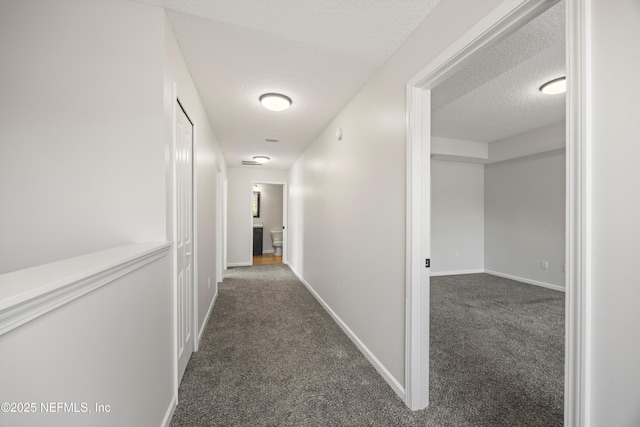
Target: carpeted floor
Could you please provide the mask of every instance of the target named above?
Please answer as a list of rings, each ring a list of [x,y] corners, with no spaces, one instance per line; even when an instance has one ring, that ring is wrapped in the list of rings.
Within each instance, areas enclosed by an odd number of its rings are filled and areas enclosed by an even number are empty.
[[[179,400],[171,426],[508,426],[562,426],[562,410],[564,327],[564,294],[483,274],[432,278],[431,349],[431,405],[425,410],[411,413],[354,345],[285,265],[266,265],[231,269],[220,286],[218,298],[198,352],[192,356],[180,387]]]
[[[455,422],[447,425],[502,426],[563,426],[564,348],[564,293],[485,274],[435,277],[431,279],[431,313],[430,384],[431,404],[429,409],[439,413],[464,411],[455,415]]]

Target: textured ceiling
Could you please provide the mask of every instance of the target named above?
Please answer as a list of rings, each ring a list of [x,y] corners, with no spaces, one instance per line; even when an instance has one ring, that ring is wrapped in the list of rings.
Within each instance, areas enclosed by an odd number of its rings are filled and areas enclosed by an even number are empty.
[[[333,0],[135,0],[140,2],[165,8],[188,66],[204,104],[228,165],[234,168],[255,155],[267,155],[273,159],[266,167],[288,169],[301,153],[402,43],[440,0],[361,0],[355,1]],[[291,109],[278,113],[267,111],[258,104],[259,95],[266,92],[282,92],[293,99]],[[279,142],[264,142],[268,138],[279,139]]]
[[[542,94],[538,89],[545,81],[565,75],[565,2],[560,2],[504,40],[488,50],[483,52],[466,66],[434,89],[432,93],[432,105],[434,110],[432,118],[432,132],[435,136],[473,141],[490,142],[553,124],[564,120],[565,110],[565,99],[563,95],[550,96]]]

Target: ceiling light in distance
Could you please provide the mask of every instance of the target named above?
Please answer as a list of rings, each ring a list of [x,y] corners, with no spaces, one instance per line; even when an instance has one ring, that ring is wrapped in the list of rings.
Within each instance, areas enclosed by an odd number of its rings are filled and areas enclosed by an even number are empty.
[[[542,85],[539,89],[542,93],[550,95],[560,94],[566,92],[566,77],[562,76],[564,77],[557,78],[549,81]]]
[[[285,110],[291,106],[292,100],[288,97],[282,94],[274,93],[267,93],[260,96],[259,100],[264,107],[272,111],[281,111]]]
[[[253,160],[259,163],[265,163],[269,161],[270,159],[269,157],[265,156],[255,156],[254,155]]]

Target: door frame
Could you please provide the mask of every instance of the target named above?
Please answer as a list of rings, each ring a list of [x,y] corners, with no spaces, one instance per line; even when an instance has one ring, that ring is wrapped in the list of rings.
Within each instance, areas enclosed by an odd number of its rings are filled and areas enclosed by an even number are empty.
[[[254,185],[258,184],[283,185],[283,211],[282,216],[283,226],[283,234],[282,259],[283,265],[288,263],[287,251],[286,250],[288,246],[288,195],[288,186],[287,182],[262,180],[257,179],[251,181],[250,188],[250,198],[253,193]],[[253,223],[253,219],[251,206],[250,204],[249,213],[250,228],[252,231]],[[248,265],[253,265],[253,246],[250,244],[251,255],[249,259],[251,263]]]
[[[177,146],[177,119],[178,107],[182,109],[193,126],[192,141],[192,223],[193,247],[192,251],[193,261],[192,295],[192,310],[191,326],[193,333],[193,353],[198,350],[197,330],[198,302],[197,284],[198,280],[198,249],[197,216],[197,166],[195,162],[197,146],[197,125],[188,114],[177,94],[177,83],[173,81],[172,90],[172,138],[170,158],[171,162],[171,224],[170,235],[172,243],[172,280],[173,288],[172,292],[173,306],[173,389],[176,406],[178,402],[178,391],[180,383],[179,374],[179,358],[178,326],[177,263],[177,211],[178,207],[177,192],[177,170],[175,153]]]
[[[216,174],[216,269],[215,274],[216,288],[217,290],[217,284],[223,280],[224,262],[225,257],[224,253],[225,249],[224,237],[225,219],[223,214],[226,208],[226,202],[224,192],[224,175],[222,169],[217,165]]]
[[[224,175],[223,186],[223,208],[222,212],[223,218],[223,230],[222,238],[223,260],[223,269],[225,272],[228,268],[228,204],[228,179]],[[221,274],[224,276],[224,273]]]
[[[430,269],[424,265],[431,253],[430,218],[430,148],[431,90],[470,61],[474,56],[486,47],[508,36],[560,0],[506,0],[408,81],[406,88],[407,116],[406,142],[407,152],[406,302],[405,373],[405,403],[413,410],[425,408],[429,402],[429,291]],[[566,0],[567,8],[566,32],[567,36],[567,79],[568,83],[566,121],[567,125],[566,220],[565,368],[565,426],[588,426],[588,377],[585,367],[590,358],[588,350],[588,276],[585,262],[589,242],[586,235],[586,194],[587,145],[589,138],[587,123],[589,99],[586,71],[588,62],[588,12],[585,0]]]

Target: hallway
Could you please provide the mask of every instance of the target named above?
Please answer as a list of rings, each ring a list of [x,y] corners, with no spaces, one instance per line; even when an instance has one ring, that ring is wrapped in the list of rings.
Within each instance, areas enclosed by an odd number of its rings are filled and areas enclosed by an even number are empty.
[[[412,425],[413,415],[285,264],[233,268],[227,271],[225,279],[219,286],[219,296],[203,336],[199,351],[192,356],[179,391],[179,403],[171,423],[171,427],[212,426],[280,426]]]
[[[192,356],[179,391],[179,404],[174,414],[171,426],[433,426],[544,426],[562,425],[562,376],[560,372],[560,401],[554,401],[553,389],[547,390],[547,382],[557,382],[556,368],[562,370],[562,357],[554,365],[547,362],[556,346],[562,347],[562,293],[486,275],[479,276],[470,295],[465,280],[456,285],[458,275],[436,280],[433,288],[435,300],[439,301],[432,312],[431,385],[431,406],[415,413],[410,411],[285,264],[231,268],[219,289],[219,296],[201,342],[200,350]],[[518,313],[523,303],[536,313],[548,311],[548,315],[530,314],[547,324],[545,335],[554,337],[549,345],[541,345],[532,350],[534,339],[528,338],[521,343],[507,334],[493,334],[494,327],[483,325],[486,308],[481,319],[472,320],[479,325],[477,329],[466,327],[458,309],[468,312],[469,295],[476,303],[488,307],[497,306],[502,314],[509,305]],[[475,292],[490,295],[493,286],[512,288],[512,297],[505,297],[503,290],[497,293],[500,299],[480,297]],[[542,363],[513,355],[543,350]],[[512,341],[512,345],[496,345],[492,337],[503,337]],[[505,316],[499,323],[511,328],[509,317]],[[487,366],[506,366],[504,370],[487,370]],[[463,304],[458,308],[450,304],[457,300]],[[529,327],[534,334],[540,324]],[[467,333],[461,340],[461,326]],[[495,324],[495,320],[488,318],[488,324]],[[525,337],[527,329],[517,334]],[[515,363],[515,371],[507,366]]]
[[[0,378],[2,403],[108,404],[110,413],[0,412],[0,426],[40,427],[137,426],[202,425],[354,425],[559,426],[561,391],[567,426],[640,426],[640,343],[633,327],[640,324],[638,275],[635,270],[640,234],[640,198],[632,196],[640,179],[640,124],[636,93],[640,93],[640,11],[635,0],[500,0],[342,1],[0,0],[1,97],[0,152]],[[474,323],[482,312],[476,299],[444,298],[465,316],[427,317],[426,279],[436,273],[451,275],[485,272],[566,291],[565,343],[539,349],[566,349],[566,382],[560,384],[560,351],[553,353],[554,368],[519,369],[514,354],[533,358],[539,353],[516,346],[550,337],[516,315],[511,323],[492,322],[514,337],[502,358],[474,352],[471,347],[496,349],[503,336],[493,330],[490,316]],[[251,214],[253,187],[260,183],[282,186],[283,265],[252,266],[252,223],[263,224],[263,252],[271,250],[267,232],[281,229]],[[437,121],[438,116],[474,118],[490,134]],[[542,374],[555,374],[554,393],[535,399]],[[464,339],[455,333],[462,319],[485,334]],[[566,94],[547,95],[541,89],[548,81],[566,82]],[[533,113],[551,117],[557,111],[565,118],[534,125]],[[550,300],[543,296],[528,300],[528,315]],[[510,302],[486,298],[496,311],[511,309]],[[450,337],[451,350],[437,352],[437,339]],[[534,18],[559,9],[548,26]],[[518,211],[505,204],[506,195],[518,197]],[[554,419],[547,423],[533,418],[544,410]],[[488,122],[489,108],[498,111],[495,127]],[[431,213],[431,199],[439,197],[441,210]],[[278,109],[262,102],[273,98],[284,101]],[[404,407],[425,408],[429,389],[430,407],[415,414]],[[543,64],[547,52],[563,63]],[[446,246],[432,244],[439,233]],[[553,226],[530,227],[550,219]],[[550,165],[534,172],[533,163]]]

